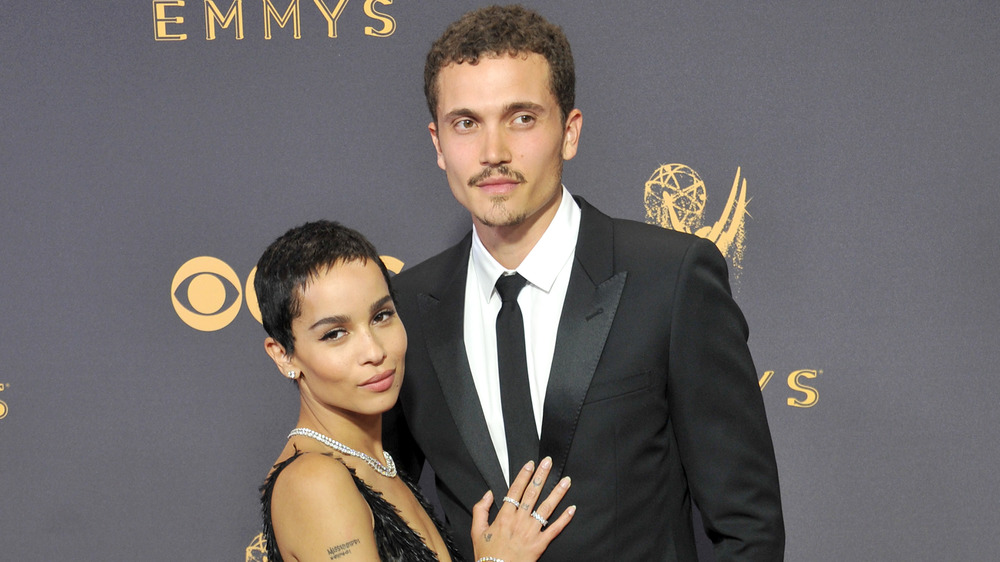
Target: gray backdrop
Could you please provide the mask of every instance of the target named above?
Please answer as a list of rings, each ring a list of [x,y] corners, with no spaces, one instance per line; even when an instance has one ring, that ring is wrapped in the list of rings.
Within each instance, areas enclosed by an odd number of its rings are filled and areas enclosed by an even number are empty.
[[[451,244],[468,229],[468,217],[450,195],[429,141],[422,89],[422,56],[446,23],[485,1],[350,0],[342,4],[333,39],[317,3],[301,0],[297,40],[293,14],[266,39],[265,0],[242,2],[243,39],[236,40],[236,20],[207,40],[205,2],[133,0],[26,2],[0,2],[0,358],[0,560],[262,560],[252,546],[259,527],[257,488],[297,416],[297,395],[263,354],[263,331],[247,306],[244,284],[262,248],[287,228],[315,218],[336,218],[367,233],[383,253],[412,265]],[[706,186],[705,224],[720,218],[738,168],[747,182],[748,211],[733,268],[734,289],[747,317],[779,463],[790,561],[994,559],[1000,546],[997,498],[998,288],[1000,97],[1000,4],[984,1],[675,2],[555,0],[533,4],[565,29],[574,47],[584,124],[580,154],[566,166],[566,186],[611,214],[645,221],[644,185],[663,164],[678,163],[697,171]],[[229,266],[194,272],[198,256],[211,256]],[[292,1],[271,0],[280,17]],[[214,1],[223,15],[233,1]]]

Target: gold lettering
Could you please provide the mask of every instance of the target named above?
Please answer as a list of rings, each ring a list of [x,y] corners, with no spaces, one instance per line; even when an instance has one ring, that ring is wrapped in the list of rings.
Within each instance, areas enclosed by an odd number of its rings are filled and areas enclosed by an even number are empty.
[[[331,11],[325,3],[324,0],[314,0],[315,4],[327,21],[328,25],[328,36],[331,38],[337,38],[337,33],[336,24],[346,5],[349,0],[339,0],[335,8]]]
[[[216,40],[216,34],[215,29],[216,23],[223,28],[228,28],[235,20],[235,31],[237,40],[241,40],[244,38],[242,0],[234,0],[224,17],[213,0],[204,0],[205,5],[206,37],[207,40]]]
[[[277,22],[280,28],[284,28],[290,19],[292,19],[293,27],[293,35],[295,39],[301,39],[300,10],[299,0],[293,0],[288,7],[283,16],[279,16],[277,11],[272,4],[270,0],[263,0],[264,6],[264,16],[265,40],[269,40],[272,38],[271,31],[271,18],[273,17]]]
[[[187,39],[187,34],[183,33],[176,34],[168,33],[166,28],[168,24],[182,24],[185,19],[181,16],[176,16],[168,17],[166,14],[166,7],[182,7],[186,4],[184,0],[153,0],[154,38],[157,41],[183,41]]]
[[[395,20],[390,16],[379,12],[375,10],[374,4],[392,5],[392,0],[365,0],[364,11],[367,16],[382,23],[382,27],[379,31],[369,25],[365,27],[364,31],[366,35],[376,37],[388,37],[394,33],[396,26]]]
[[[815,388],[800,383],[799,379],[803,377],[810,379],[816,378],[819,373],[815,370],[804,369],[792,372],[788,377],[787,381],[789,388],[794,391],[803,393],[806,396],[801,400],[791,397],[787,399],[787,405],[802,408],[806,408],[814,406],[818,401],[818,392]]]
[[[759,386],[762,391],[774,375],[774,371],[765,371],[763,375],[759,380]]]

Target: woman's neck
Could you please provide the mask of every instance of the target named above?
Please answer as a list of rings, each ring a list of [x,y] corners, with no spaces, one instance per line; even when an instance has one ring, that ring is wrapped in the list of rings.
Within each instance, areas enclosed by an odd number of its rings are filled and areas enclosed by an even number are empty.
[[[382,414],[366,415],[351,413],[347,415],[326,410],[317,412],[303,404],[296,427],[307,428],[318,432],[355,450],[369,455],[380,460],[383,454],[382,439]]]

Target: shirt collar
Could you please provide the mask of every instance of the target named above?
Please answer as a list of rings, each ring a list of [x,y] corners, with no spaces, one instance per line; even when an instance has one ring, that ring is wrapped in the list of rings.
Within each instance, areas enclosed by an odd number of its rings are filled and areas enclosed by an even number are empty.
[[[547,229],[516,270],[532,285],[547,293],[550,291],[559,273],[570,259],[574,256],[579,229],[581,212],[579,206],[563,185],[561,201],[556,213]],[[476,276],[476,282],[485,302],[489,302],[494,294],[496,280],[508,271],[490,254],[483,244],[474,228],[473,235],[470,264]]]

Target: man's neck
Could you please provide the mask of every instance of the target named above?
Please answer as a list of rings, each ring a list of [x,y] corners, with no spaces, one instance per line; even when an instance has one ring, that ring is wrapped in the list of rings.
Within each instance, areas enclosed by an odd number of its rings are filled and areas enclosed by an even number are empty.
[[[547,208],[517,225],[505,226],[488,226],[474,220],[474,227],[485,248],[498,263],[508,270],[514,270],[519,266],[535,246],[549,227],[557,213],[562,199],[562,191]]]

